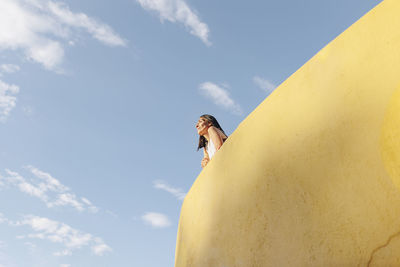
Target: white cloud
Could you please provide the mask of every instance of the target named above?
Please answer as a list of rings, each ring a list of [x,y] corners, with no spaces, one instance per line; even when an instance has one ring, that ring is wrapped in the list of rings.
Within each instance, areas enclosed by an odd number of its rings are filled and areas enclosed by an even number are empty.
[[[67,249],[53,253],[54,256],[62,257],[63,256],[68,256],[72,255],[72,251],[71,251]]]
[[[99,22],[83,13],[73,13],[64,3],[58,2],[54,2],[50,1],[48,4],[48,8],[51,12],[54,15],[58,18],[60,22],[72,27],[82,28],[89,32],[94,38],[108,45],[113,46],[125,46],[126,42],[120,37],[115,33],[111,27],[105,24]]]
[[[183,190],[179,188],[175,188],[169,185],[163,181],[161,180],[157,180],[153,182],[153,184],[155,188],[163,190],[173,195],[179,200],[184,200],[186,194]]]
[[[37,198],[44,202],[49,208],[60,206],[69,206],[79,211],[83,211],[87,210],[94,213],[98,212],[99,209],[95,206],[87,199],[83,197],[79,199],[68,187],[64,185],[58,180],[49,174],[38,169],[32,166],[27,166],[24,168],[28,170],[35,176],[28,181],[22,176],[19,173],[6,169],[7,177],[2,177],[3,184],[17,187],[22,192]]]
[[[39,63],[48,69],[54,70],[63,62],[64,56],[64,45],[70,43],[74,43],[80,34],[80,30],[86,31],[96,39],[105,44],[115,46],[125,46],[126,42],[113,31],[111,27],[103,23],[99,22],[83,13],[73,13],[65,3],[49,0],[3,0],[0,3],[0,50],[21,50],[27,58]]]
[[[73,207],[77,210],[80,211],[84,211],[85,209],[83,205],[83,203],[79,202],[74,194],[68,193],[61,193],[60,195],[59,193],[57,200],[48,204],[49,207],[58,206],[68,206],[68,205]]]
[[[39,178],[45,182],[46,183],[41,183],[41,187],[42,187],[47,190],[51,190],[57,192],[64,192],[69,190],[69,188],[61,184],[57,179],[53,177],[49,174],[42,171],[30,165],[29,165],[25,167],[32,172],[37,178]]]
[[[18,65],[12,64],[4,64],[0,65],[0,72],[7,73],[12,73],[17,72],[21,69],[20,68]]]
[[[6,83],[0,80],[0,120],[1,122],[5,122],[5,121],[9,115],[12,109],[15,107],[17,99],[15,96],[19,91],[19,87],[15,85],[9,84]]]
[[[0,224],[6,222],[8,222],[8,219],[5,217],[4,216],[1,212],[0,214]]]
[[[171,225],[171,223],[166,215],[159,213],[151,212],[147,212],[141,217],[144,222],[156,228],[163,228],[167,227]]]
[[[96,244],[91,247],[93,253],[98,256],[102,256],[108,252],[111,252],[112,250],[109,246],[104,243],[102,239],[97,237],[98,238],[94,238],[94,240]]]
[[[87,199],[83,197],[81,197],[81,201],[86,204],[89,208],[89,212],[90,210],[92,213],[96,213],[100,210],[95,206]]]
[[[200,83],[199,89],[201,94],[210,99],[218,106],[231,111],[233,114],[240,115],[242,114],[242,108],[230,97],[229,92],[225,89],[223,87],[227,88],[227,85],[223,85],[219,86],[217,84],[210,82],[205,82],[201,84]]]
[[[26,51],[26,55],[31,59],[35,61],[44,65],[48,69],[52,69],[61,63],[64,57],[64,50],[62,46],[59,42],[55,41],[49,41],[43,42],[37,45],[33,45]]]
[[[69,264],[60,264],[60,267],[71,267],[71,265]]]
[[[26,193],[30,195],[38,198],[45,202],[49,201],[48,200],[48,198],[44,190],[29,183],[24,180],[18,182],[18,187],[22,193],[23,192]]]
[[[95,255],[101,256],[108,252],[113,251],[110,247],[104,243],[102,239],[81,231],[75,229],[64,223],[52,220],[47,218],[31,215],[26,215],[23,220],[15,222],[14,225],[19,226],[30,226],[34,232],[26,236],[22,236],[19,238],[26,238],[47,240],[49,242],[61,244],[64,248],[60,251],[54,253],[55,256],[63,256],[72,255],[73,251],[89,246]]]
[[[263,90],[268,93],[271,93],[276,87],[276,85],[269,81],[265,79],[258,76],[254,76],[256,77],[253,77],[253,81],[257,86]]]
[[[0,122],[4,123],[10,114],[11,110],[16,106],[17,98],[15,95],[19,93],[19,87],[15,85],[9,84],[6,83],[0,80]],[[20,70],[20,68],[18,65],[10,64],[1,64],[0,67],[0,78],[4,73],[8,73],[7,74],[16,72]]]
[[[202,40],[208,47],[212,44],[209,40],[209,29],[207,25],[199,19],[199,18],[196,14],[188,5],[184,0],[136,0],[144,9],[157,12],[161,20],[167,20],[174,23],[177,22],[182,23],[189,31],[192,35],[196,36]]]

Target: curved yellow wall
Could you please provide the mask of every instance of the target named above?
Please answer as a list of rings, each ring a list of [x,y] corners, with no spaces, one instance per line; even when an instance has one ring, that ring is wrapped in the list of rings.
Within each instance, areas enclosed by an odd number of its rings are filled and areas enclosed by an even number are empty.
[[[182,207],[176,247],[176,267],[234,267],[297,266],[400,266],[400,0],[385,0],[323,49],[288,79],[244,120],[196,180],[185,199]]]

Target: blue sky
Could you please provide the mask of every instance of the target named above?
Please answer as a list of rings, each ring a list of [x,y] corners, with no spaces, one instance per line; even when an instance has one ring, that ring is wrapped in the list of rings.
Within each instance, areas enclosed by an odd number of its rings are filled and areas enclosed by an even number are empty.
[[[173,266],[177,228],[183,198],[200,172],[202,153],[196,151],[198,138],[194,125],[202,113],[214,114],[228,135],[280,84],[316,53],[364,14],[380,2],[375,0],[297,1],[260,1],[126,0],[106,1],[102,0],[70,1],[36,0],[0,0],[0,266],[60,266],[123,266],[150,267]]]

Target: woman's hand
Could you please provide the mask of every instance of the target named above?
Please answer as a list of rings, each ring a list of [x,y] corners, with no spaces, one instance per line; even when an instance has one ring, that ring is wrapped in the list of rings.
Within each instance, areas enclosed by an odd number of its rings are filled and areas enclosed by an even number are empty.
[[[203,158],[201,162],[201,165],[203,169],[208,163],[209,161],[209,158]]]

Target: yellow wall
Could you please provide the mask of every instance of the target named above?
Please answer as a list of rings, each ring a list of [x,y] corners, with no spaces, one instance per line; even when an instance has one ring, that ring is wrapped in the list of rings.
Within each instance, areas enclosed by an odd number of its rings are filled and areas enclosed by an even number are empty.
[[[176,267],[330,266],[400,266],[400,0],[385,0],[323,49],[288,79],[244,120],[196,180],[185,199],[182,207],[176,247]]]

